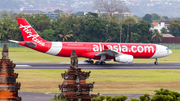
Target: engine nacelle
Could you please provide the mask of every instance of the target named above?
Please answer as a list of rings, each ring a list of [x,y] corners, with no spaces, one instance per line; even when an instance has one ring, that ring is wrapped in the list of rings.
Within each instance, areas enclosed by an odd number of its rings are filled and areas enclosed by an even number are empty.
[[[134,58],[132,55],[123,54],[115,57],[114,56],[114,61],[117,62],[128,63],[132,63]]]

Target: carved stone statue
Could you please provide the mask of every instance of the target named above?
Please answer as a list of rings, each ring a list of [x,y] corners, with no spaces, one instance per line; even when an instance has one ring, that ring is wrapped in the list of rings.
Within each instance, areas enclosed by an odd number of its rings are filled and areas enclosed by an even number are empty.
[[[67,72],[63,73],[61,74],[62,78],[64,78],[63,84],[61,85],[59,85],[59,90],[61,90],[61,94],[58,97],[58,99],[66,98],[67,101],[91,101],[91,98],[96,97],[98,97],[98,95],[88,93],[93,89],[94,82],[92,83],[86,83],[86,79],[89,77],[91,72],[82,72],[80,68],[78,68],[78,60],[77,56],[75,52],[75,50],[73,50],[71,54],[70,67]]]
[[[71,54],[71,61],[70,68],[75,69],[79,68],[78,67],[78,61],[77,56],[75,52],[75,50],[73,50]]]
[[[8,47],[6,42],[5,42],[2,53],[2,59],[9,59],[8,54]]]

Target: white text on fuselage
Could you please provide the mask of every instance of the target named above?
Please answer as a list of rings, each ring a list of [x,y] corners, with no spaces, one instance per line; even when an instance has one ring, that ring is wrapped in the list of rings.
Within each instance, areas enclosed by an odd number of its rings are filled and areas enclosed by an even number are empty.
[[[122,46],[119,44],[117,45],[105,45],[109,48],[108,49],[118,52],[129,52],[138,53],[136,52],[140,53],[144,53],[142,52],[148,53],[146,52],[150,53],[154,53],[154,49],[155,50],[153,46],[140,46],[142,45],[136,46],[132,46],[134,45],[127,47],[129,46],[123,45]],[[104,49],[104,45],[93,45],[93,51],[98,52],[99,51],[103,51]]]
[[[41,44],[43,47],[45,44],[46,43],[42,42],[42,40],[40,40],[36,37],[39,37],[38,33],[37,35],[32,35],[31,29],[28,29],[32,27],[30,25],[24,26],[20,24],[20,28],[24,28],[23,31],[27,34],[28,34],[27,38],[33,37],[32,38],[32,40],[37,43]]]

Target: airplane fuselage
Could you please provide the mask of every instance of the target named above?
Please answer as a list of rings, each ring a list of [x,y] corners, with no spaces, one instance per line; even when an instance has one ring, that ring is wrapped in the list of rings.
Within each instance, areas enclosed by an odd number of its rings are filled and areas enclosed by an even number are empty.
[[[167,56],[171,54],[173,52],[166,47],[161,45],[155,44],[149,44],[131,43],[106,43],[88,42],[44,42],[44,46],[43,46],[40,44],[35,47],[36,48],[29,47],[29,46],[24,44],[24,42],[19,42],[19,44],[33,49],[38,51],[52,55],[65,57],[69,57],[73,49],[75,50],[78,57],[82,57],[94,59],[100,59],[100,57],[98,56],[94,56],[98,53],[104,50],[104,46],[106,46],[111,50],[121,53],[131,55],[135,58],[159,58]],[[111,59],[114,57],[110,56],[107,56],[107,58]]]

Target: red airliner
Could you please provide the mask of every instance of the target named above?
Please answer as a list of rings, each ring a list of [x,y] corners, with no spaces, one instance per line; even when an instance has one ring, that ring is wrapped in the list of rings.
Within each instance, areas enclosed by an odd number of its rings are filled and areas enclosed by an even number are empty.
[[[47,41],[40,37],[30,25],[24,18],[17,18],[17,21],[24,39],[24,41],[20,41],[9,40],[10,42],[14,42],[26,47],[48,54],[58,56],[66,57],[70,57],[72,50],[75,50],[78,57],[83,57],[88,58],[90,59],[85,61],[92,64],[95,62],[91,59],[100,60],[95,63],[96,64],[105,64],[104,60],[105,61],[107,61],[112,59],[116,62],[128,63],[132,63],[134,58],[146,58],[155,59],[155,60],[154,64],[158,65],[157,59],[163,57],[170,55],[173,52],[164,46],[156,44],[151,44],[131,43],[111,43],[91,42],[51,42]]]

